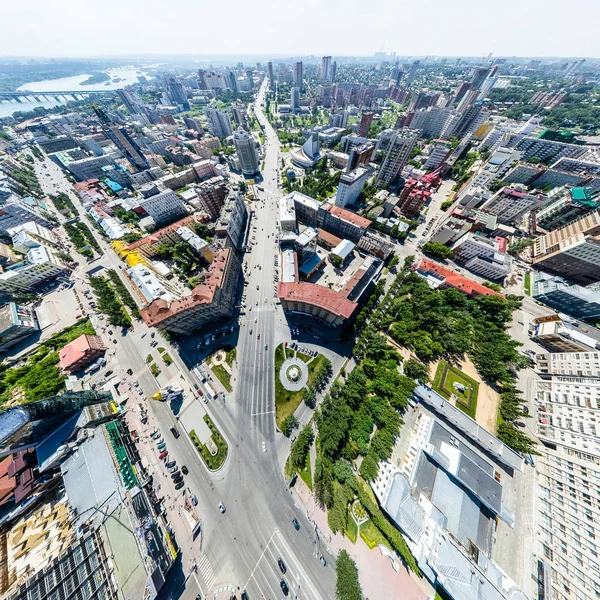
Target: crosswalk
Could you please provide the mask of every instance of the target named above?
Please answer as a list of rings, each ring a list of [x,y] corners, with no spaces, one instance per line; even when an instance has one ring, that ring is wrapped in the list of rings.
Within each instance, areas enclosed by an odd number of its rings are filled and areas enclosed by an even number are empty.
[[[202,553],[198,562],[198,572],[206,586],[206,591],[209,592],[214,584],[216,577],[206,554]]]

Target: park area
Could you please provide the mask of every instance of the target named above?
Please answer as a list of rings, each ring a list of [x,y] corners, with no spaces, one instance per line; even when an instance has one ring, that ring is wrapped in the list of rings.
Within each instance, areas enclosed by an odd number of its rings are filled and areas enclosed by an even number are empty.
[[[456,367],[451,365],[448,362],[441,360],[438,365],[433,383],[433,389],[448,400],[455,400],[455,405],[472,418],[475,420],[479,387],[478,382],[473,379]]]

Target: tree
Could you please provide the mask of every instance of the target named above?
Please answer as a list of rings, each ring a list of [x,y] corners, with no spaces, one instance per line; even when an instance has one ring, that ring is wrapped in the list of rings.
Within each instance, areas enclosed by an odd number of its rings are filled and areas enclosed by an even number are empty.
[[[360,585],[356,564],[346,550],[340,550],[338,554],[336,566],[336,598],[339,600],[362,600],[362,589]]]
[[[307,457],[314,438],[313,430],[311,425],[307,424],[302,430],[292,445],[290,455],[290,461],[293,467],[297,469],[304,469]]]
[[[369,453],[364,458],[361,464],[360,470],[360,474],[365,480],[370,481],[374,480],[378,474],[378,468],[376,459]]]
[[[344,260],[338,255],[334,254],[329,254],[330,261],[335,267],[339,268]]]
[[[414,359],[408,359],[404,364],[404,371],[405,375],[419,381],[423,383],[429,382],[430,378],[429,371],[429,367],[421,362]]]
[[[443,244],[435,242],[427,242],[422,248],[423,253],[433,257],[438,258],[443,260],[451,258],[453,255],[452,249],[448,247]]]
[[[288,415],[283,421],[281,427],[282,432],[285,436],[289,437],[293,430],[298,424],[297,418],[293,415]]]

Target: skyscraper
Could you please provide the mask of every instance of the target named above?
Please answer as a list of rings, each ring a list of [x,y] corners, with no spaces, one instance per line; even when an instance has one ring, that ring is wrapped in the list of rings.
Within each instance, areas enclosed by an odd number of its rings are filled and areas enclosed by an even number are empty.
[[[198,71],[198,85],[200,90],[207,90],[208,86],[205,78],[206,74],[206,70],[200,69]]]
[[[361,120],[358,131],[358,135],[361,137],[368,137],[369,131],[373,120],[374,114],[373,112],[364,112],[362,115]]]
[[[392,86],[399,86],[403,75],[403,71],[397,67],[393,67],[391,75],[390,78],[390,82]]]
[[[269,86],[271,90],[275,90],[275,82],[273,70],[273,66],[272,62],[268,62],[268,72]]]
[[[246,76],[249,82],[250,90],[253,90],[254,86],[253,73],[252,69],[248,69],[246,72]]]
[[[229,137],[232,133],[232,127],[229,115],[212,107],[207,107],[205,112],[208,122],[209,129],[212,134],[220,138]]]
[[[381,165],[377,178],[377,186],[382,187],[396,183],[402,169],[406,163],[415,144],[418,136],[417,132],[407,129],[394,131],[389,141],[386,153]]]
[[[300,87],[292,87],[290,95],[290,107],[293,112],[299,111],[300,106]]]
[[[407,88],[408,87],[412,84],[416,76],[417,70],[420,64],[420,60],[415,60],[412,65],[408,76],[405,84]]]
[[[331,56],[322,56],[321,73],[321,78],[324,80],[329,81],[331,75],[330,71],[331,67]]]
[[[174,104],[182,105],[187,110],[189,109],[189,105],[186,92],[185,91],[182,84],[174,78],[170,78],[168,88],[169,92],[169,96]]]
[[[476,68],[473,77],[471,81],[471,90],[479,90],[484,82],[487,78],[490,73],[491,69],[489,68]]]
[[[337,63],[338,62],[334,61],[331,66],[331,81],[334,82],[335,82],[337,70]]]
[[[246,175],[251,175],[257,172],[259,164],[254,140],[252,136],[242,129],[240,128],[233,134],[233,140],[236,150],[242,173]]]
[[[136,100],[134,92],[129,89],[122,89],[116,91],[121,100],[125,105],[130,114],[134,114],[138,113],[136,106]]]
[[[303,65],[302,61],[298,61],[295,66],[294,79],[294,86],[301,89],[303,86]]]
[[[235,73],[231,70],[227,71],[226,80],[228,86],[233,92],[237,93],[238,91],[237,81],[237,77]]]

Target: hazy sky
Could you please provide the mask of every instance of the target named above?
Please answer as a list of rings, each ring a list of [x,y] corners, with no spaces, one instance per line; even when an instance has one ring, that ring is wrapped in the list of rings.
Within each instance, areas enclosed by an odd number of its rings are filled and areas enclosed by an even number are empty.
[[[69,57],[134,54],[295,54],[369,55],[382,49],[402,55],[455,55],[482,56],[491,53],[506,56],[575,56],[600,57],[600,0],[295,0],[210,0],[30,0],[26,2],[0,0],[0,17],[3,24],[0,40],[0,55],[56,56]]]

